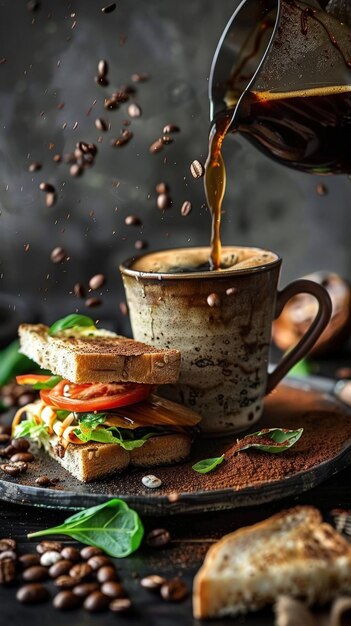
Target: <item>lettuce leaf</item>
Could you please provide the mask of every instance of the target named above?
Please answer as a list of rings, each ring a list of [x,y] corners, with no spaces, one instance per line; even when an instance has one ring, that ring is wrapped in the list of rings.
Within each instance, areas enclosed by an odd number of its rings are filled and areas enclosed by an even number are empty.
[[[39,447],[43,446],[47,450],[51,447],[49,442],[50,436],[47,427],[44,423],[38,424],[37,423],[34,417],[29,417],[18,424],[15,429],[14,436],[16,438],[25,437],[29,438],[37,443]]]
[[[126,429],[118,429],[117,427],[101,428],[101,426],[105,421],[108,414],[106,413],[88,413],[78,416],[79,426],[74,432],[79,439],[85,443],[92,441],[103,443],[110,443],[119,445],[126,450],[132,450],[140,447],[151,437],[156,434],[151,432],[146,434],[142,437],[136,439],[133,432]]]

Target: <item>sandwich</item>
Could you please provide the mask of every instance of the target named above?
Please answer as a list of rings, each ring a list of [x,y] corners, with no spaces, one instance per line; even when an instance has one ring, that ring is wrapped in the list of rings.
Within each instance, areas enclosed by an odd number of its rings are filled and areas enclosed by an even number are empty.
[[[338,595],[351,592],[351,546],[331,525],[324,523],[318,510],[308,506],[299,506],[275,515],[261,523],[241,529],[224,537],[211,547],[194,581],[193,601],[194,615],[198,619],[231,616],[256,610],[274,602],[282,594],[305,599],[309,605],[316,603],[321,604],[329,601]]]
[[[112,332],[96,328],[92,319],[86,316],[72,314],[48,327],[42,324],[23,324],[19,327],[20,351],[50,372],[40,374],[19,376],[16,381],[21,384],[32,384],[39,392],[39,399],[18,410],[13,421],[13,436],[27,437],[44,446],[47,452],[80,481],[89,482],[123,469],[130,465],[144,467],[180,462],[188,457],[200,416],[188,408],[157,396],[154,392],[158,385],[176,383],[179,374],[180,352],[174,349],[161,349],[117,335]]]

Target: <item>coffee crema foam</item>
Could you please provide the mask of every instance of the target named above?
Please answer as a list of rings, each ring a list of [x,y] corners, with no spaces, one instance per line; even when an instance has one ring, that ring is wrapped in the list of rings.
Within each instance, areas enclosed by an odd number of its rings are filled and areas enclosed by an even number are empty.
[[[221,261],[221,267],[217,270],[211,270],[209,262],[210,248],[189,248],[173,249],[162,251],[149,253],[135,260],[131,265],[131,269],[137,271],[150,273],[171,274],[183,274],[199,272],[202,273],[209,271],[213,274],[218,272],[237,271],[264,266],[275,262],[280,258],[275,253],[261,248],[243,247],[236,246],[230,247],[227,246],[222,248]]]

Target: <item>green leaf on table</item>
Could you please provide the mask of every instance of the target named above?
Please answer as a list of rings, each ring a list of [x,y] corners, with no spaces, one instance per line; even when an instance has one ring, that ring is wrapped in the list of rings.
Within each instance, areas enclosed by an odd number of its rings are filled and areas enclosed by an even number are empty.
[[[18,375],[24,374],[29,372],[33,373],[39,369],[38,365],[24,355],[19,352],[19,341],[15,340],[0,352],[0,386],[7,384],[11,379]]]
[[[198,462],[192,466],[192,469],[197,472],[203,474],[205,474],[213,470],[223,462],[224,458],[224,454],[219,457],[210,458],[208,459],[204,459]]]
[[[60,376],[51,376],[48,380],[44,382],[40,382],[40,381],[34,384],[33,385],[33,389],[36,390],[51,389],[57,385],[62,379],[62,377]]]
[[[293,446],[300,438],[304,429],[300,428],[296,430],[291,430],[276,428],[264,429],[248,435],[239,441],[237,445],[238,452],[251,448],[257,449],[261,451],[275,454],[284,452]],[[256,440],[262,438],[262,443]],[[253,437],[254,441],[250,441]],[[247,440],[247,444],[245,444],[245,440]]]
[[[38,424],[34,417],[28,417],[18,424],[15,429],[14,434],[14,438],[27,437],[36,442],[40,448],[42,445],[46,450],[50,450],[50,436],[48,432],[47,427],[44,423]]]
[[[293,366],[293,368],[289,371],[288,376],[292,376],[303,377],[310,375],[312,373],[312,369],[311,365],[309,361],[305,359],[302,359]]]
[[[94,321],[89,317],[84,315],[76,314],[70,314],[64,318],[57,320],[49,329],[49,335],[54,335],[59,332],[63,330],[74,328],[78,328],[89,327],[96,328]]]
[[[144,532],[143,526],[138,514],[121,499],[111,499],[105,503],[84,510],[66,519],[62,525],[29,534],[28,538],[52,535],[67,535],[85,544],[98,547],[112,557],[121,558],[125,557],[138,549],[142,540]]]

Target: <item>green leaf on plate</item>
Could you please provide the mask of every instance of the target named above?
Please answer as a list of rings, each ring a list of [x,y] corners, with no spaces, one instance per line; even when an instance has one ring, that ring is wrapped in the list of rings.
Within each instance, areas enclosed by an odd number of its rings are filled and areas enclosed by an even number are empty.
[[[76,314],[70,314],[64,318],[57,320],[49,329],[49,335],[54,335],[58,332],[71,328],[90,327],[96,328],[94,321],[89,317],[84,315]]]
[[[219,457],[216,457],[202,460],[193,465],[192,468],[195,471],[199,473],[204,474],[208,473],[213,470],[223,462],[224,458],[224,454]]]
[[[276,428],[272,429],[265,429],[248,435],[239,441],[238,446],[238,452],[251,448],[253,448],[262,451],[275,454],[284,452],[293,446],[300,438],[303,432],[303,427],[296,430],[291,430]],[[250,437],[261,438],[265,441],[261,443],[255,441],[250,443]],[[267,443],[267,439],[271,440],[273,443]],[[245,440],[248,440],[247,444],[245,446]]]

